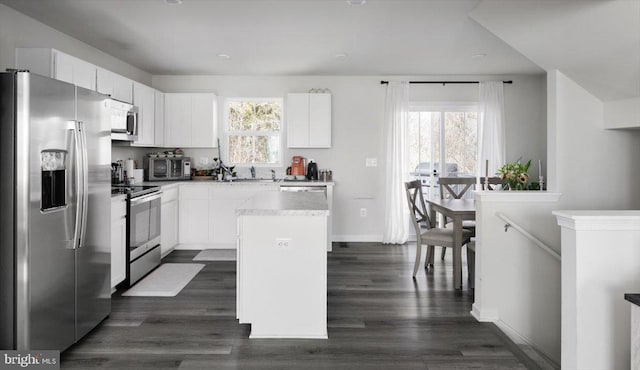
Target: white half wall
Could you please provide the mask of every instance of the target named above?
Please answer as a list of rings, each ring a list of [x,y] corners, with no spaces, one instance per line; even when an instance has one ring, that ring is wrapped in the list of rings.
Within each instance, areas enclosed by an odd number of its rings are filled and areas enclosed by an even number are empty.
[[[293,155],[301,155],[315,160],[320,168],[332,169],[335,182],[333,232],[335,241],[380,241],[384,211],[384,179],[387,173],[384,167],[385,150],[384,125],[384,100],[386,88],[379,80],[389,80],[389,76],[153,76],[153,87],[166,92],[215,92],[219,98],[218,105],[223,108],[225,97],[286,97],[287,93],[306,92],[313,88],[329,88],[332,93],[332,147],[328,149],[287,149],[285,134],[283,165],[274,169],[281,178]],[[545,95],[546,81],[543,75],[521,75],[517,76],[464,76],[464,80],[483,79],[513,79],[513,85],[505,85],[505,113],[508,127],[507,132],[508,137],[507,150],[509,160],[515,160],[521,156],[525,159],[542,159],[545,163],[546,107]],[[411,85],[411,100],[416,101],[462,102],[477,101],[479,85]],[[188,149],[184,152],[193,158],[197,165],[199,157],[217,157],[217,150],[212,149]],[[456,79],[456,76],[394,76],[391,80],[429,80]],[[365,167],[365,158],[377,158],[378,167]],[[219,133],[223,132],[223,109],[219,109]],[[267,174],[269,169],[257,168],[258,175]],[[367,217],[360,217],[360,208],[367,208]],[[241,168],[237,171],[243,175],[248,174],[248,168]]]
[[[479,321],[493,322],[515,342],[532,346],[544,354],[556,364],[560,363],[561,353],[560,312],[561,296],[561,263],[551,255],[539,247],[514,228],[505,229],[505,222],[496,215],[498,211],[559,253],[560,249],[560,231],[550,211],[557,210],[560,194],[540,191],[475,191],[476,207],[476,267],[475,296],[472,313]]]
[[[605,130],[603,122],[604,112],[604,103],[559,71],[555,70],[547,73],[548,105],[548,160],[549,164],[548,189],[563,194],[562,209],[640,209],[640,196],[637,189],[640,178],[640,131],[622,130]]]
[[[4,71],[8,68],[15,68],[15,47],[31,47],[54,48],[106,69],[147,85],[151,85],[151,74],[124,62],[89,45],[50,27],[5,5],[0,4],[0,71]]]

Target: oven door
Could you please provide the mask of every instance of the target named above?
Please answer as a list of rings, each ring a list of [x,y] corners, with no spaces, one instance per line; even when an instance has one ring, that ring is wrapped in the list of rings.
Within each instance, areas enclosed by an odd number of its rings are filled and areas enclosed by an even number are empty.
[[[160,243],[161,213],[161,192],[157,192],[139,197],[130,199],[130,208],[129,217],[130,227],[129,242],[130,262],[132,262]]]

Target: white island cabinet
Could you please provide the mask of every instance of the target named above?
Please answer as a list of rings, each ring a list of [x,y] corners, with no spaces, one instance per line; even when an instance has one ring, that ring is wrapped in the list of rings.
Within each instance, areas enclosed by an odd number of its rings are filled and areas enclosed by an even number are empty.
[[[265,191],[256,195],[237,209],[238,252],[237,265],[237,317],[240,323],[251,323],[251,338],[306,338],[327,339],[327,257],[326,248],[328,207],[325,195],[318,193]]]

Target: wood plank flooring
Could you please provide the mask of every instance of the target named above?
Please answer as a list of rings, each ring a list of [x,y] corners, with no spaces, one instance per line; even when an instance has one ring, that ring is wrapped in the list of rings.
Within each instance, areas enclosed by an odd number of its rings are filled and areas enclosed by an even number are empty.
[[[434,271],[427,274],[422,270],[415,281],[411,276],[414,246],[391,246],[372,243],[334,243],[334,250],[328,257],[328,340],[299,340],[249,339],[249,325],[240,325],[235,318],[235,262],[206,262],[206,267],[185,288],[178,296],[170,298],[122,297],[117,292],[112,299],[112,315],[81,341],[62,354],[62,368],[173,369],[496,369],[522,369],[536,367],[491,324],[479,323],[470,315],[473,293],[466,287],[466,270],[463,279],[465,283],[462,293],[453,291],[452,270],[450,257],[444,261],[437,259]],[[163,262],[190,262],[198,251],[173,251]]]

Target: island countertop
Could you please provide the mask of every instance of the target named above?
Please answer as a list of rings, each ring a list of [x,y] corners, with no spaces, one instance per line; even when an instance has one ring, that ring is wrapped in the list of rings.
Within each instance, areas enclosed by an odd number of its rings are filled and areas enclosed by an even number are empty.
[[[272,190],[260,192],[236,209],[236,215],[304,215],[308,216],[329,215],[328,203],[325,195],[321,193],[299,192],[281,192]]]

